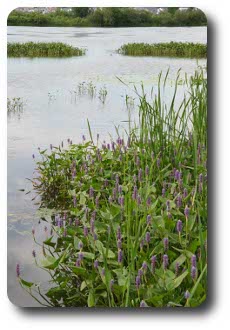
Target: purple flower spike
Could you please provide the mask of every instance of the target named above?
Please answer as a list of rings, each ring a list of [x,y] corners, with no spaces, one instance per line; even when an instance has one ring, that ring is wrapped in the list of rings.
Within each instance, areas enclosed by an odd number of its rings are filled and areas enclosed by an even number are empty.
[[[186,206],[184,212],[186,218],[188,218],[189,214],[189,210],[190,211],[187,205]]]
[[[148,208],[149,207],[151,206],[151,200],[152,202],[150,195],[147,199],[146,203]]]
[[[145,260],[142,265],[142,268],[145,272],[147,269],[147,262]]]
[[[93,237],[93,238],[95,242],[98,238],[97,234],[95,233],[94,232]]]
[[[190,294],[188,290],[187,290],[184,295],[184,296],[187,301],[190,297]]]
[[[135,283],[136,281],[136,286],[137,290],[138,290],[141,284],[141,278],[138,274],[138,276],[136,276],[136,280]]]
[[[18,278],[20,275],[20,266],[18,262],[16,265],[16,274]]]
[[[142,180],[142,169],[139,169],[138,174],[138,181],[141,182]]]
[[[125,201],[124,196],[121,196],[120,199],[120,203],[121,207],[124,207],[124,199]]]
[[[84,255],[81,251],[78,255],[79,259],[82,261],[84,257]]]
[[[165,196],[166,191],[165,188],[162,188],[162,197],[166,197]]]
[[[166,270],[168,265],[168,255],[164,254],[163,257],[163,269]]]
[[[119,249],[118,252],[118,263],[122,263],[123,258],[123,254],[121,249]]]
[[[89,190],[89,197],[92,198],[94,197],[94,190],[92,186],[91,186]]]
[[[32,153],[32,158],[35,159],[35,155],[33,154]]]
[[[132,196],[134,200],[137,200],[137,195],[138,193],[137,186],[134,186],[133,195]]]
[[[182,232],[182,221],[180,220],[178,220],[176,226],[177,232],[180,233]]]
[[[155,255],[151,257],[151,267],[153,274],[155,272],[156,262],[156,255]]]
[[[159,169],[160,165],[160,161],[161,163],[160,158],[158,158],[157,161],[157,166]]]
[[[137,197],[137,203],[139,207],[141,204],[141,198],[139,194]]]
[[[120,238],[118,241],[117,239],[117,245],[118,249],[121,249],[122,247],[122,242]]]
[[[86,139],[85,135],[82,135],[82,140],[85,141]]]
[[[203,176],[202,172],[199,176],[199,182],[202,183],[203,181]]]
[[[191,258],[191,265],[194,267],[196,267],[196,255],[193,255]]]
[[[140,304],[141,309],[142,308],[145,307],[149,307],[143,299]]]
[[[164,250],[167,251],[169,246],[169,242],[168,238],[164,238],[163,241],[164,246]]]
[[[145,239],[147,244],[149,244],[151,239],[150,234],[150,232],[146,232],[146,234]]]
[[[168,213],[170,210],[170,201],[168,199],[166,202],[166,209]]]
[[[186,198],[188,194],[187,190],[188,189],[184,188],[183,197]]]
[[[182,197],[179,195],[178,195],[176,200],[176,204],[179,209],[182,205]]]
[[[94,262],[94,268],[97,269],[99,264],[99,262],[100,261],[96,260]]]
[[[84,234],[85,237],[88,236],[88,229],[85,225],[83,230]]]
[[[138,276],[140,276],[140,279],[143,275],[143,269],[142,268],[138,270]]]
[[[149,225],[151,224],[151,215],[147,215],[147,221],[146,219],[147,225]]]
[[[117,230],[117,240],[121,240],[121,230],[120,225]]]
[[[197,273],[197,268],[193,266],[191,268],[191,277],[194,281],[196,279]]]
[[[148,176],[149,174],[149,166],[147,165],[145,169],[145,175]]]
[[[75,267],[80,267],[81,265],[81,260],[79,259],[77,259],[75,265],[77,266]]]
[[[80,241],[78,245],[78,249],[81,250],[83,247],[83,243]]]

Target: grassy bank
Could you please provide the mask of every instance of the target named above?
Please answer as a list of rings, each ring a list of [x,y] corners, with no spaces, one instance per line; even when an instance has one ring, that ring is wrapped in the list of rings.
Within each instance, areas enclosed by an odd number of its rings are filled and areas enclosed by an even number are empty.
[[[10,57],[62,57],[81,56],[85,54],[85,51],[81,49],[62,43],[55,42],[51,43],[41,43],[28,42],[26,43],[8,43],[7,48],[7,56]]]
[[[161,56],[180,57],[199,58],[203,58],[207,57],[207,45],[196,43],[169,42],[171,43],[158,43],[154,44],[138,43],[131,43],[123,45],[118,51],[120,53],[124,55],[135,56]]]
[[[206,299],[207,281],[207,82],[203,72],[197,72],[194,77],[185,81],[187,93],[180,105],[176,106],[179,76],[177,77],[171,103],[166,106],[163,96],[168,74],[159,76],[158,90],[151,102],[148,101],[143,87],[143,95],[139,95],[139,122],[126,133],[117,131],[117,137],[109,141],[100,142],[100,135],[94,140],[89,126],[89,140],[83,135],[81,144],[75,144],[70,140],[58,146],[50,145],[50,149],[39,150],[40,154],[36,161],[36,174],[32,181],[35,192],[39,195],[41,221],[31,231],[37,247],[31,251],[37,265],[50,273],[51,287],[46,289],[24,280],[21,271],[20,264],[16,266],[17,277],[22,286],[45,306],[132,307],[159,307],[198,306]],[[42,244],[37,239],[43,229],[45,238]],[[42,259],[36,256],[39,249],[44,254]]]
[[[43,14],[38,12],[20,12],[16,10],[11,12],[8,18],[8,25],[15,26],[62,26],[91,27],[125,27],[174,26],[203,26],[207,25],[207,20],[205,14],[201,11],[194,8],[190,8],[186,10],[179,10],[178,8],[168,9],[166,8],[158,14],[145,10],[136,10],[133,8],[99,8],[95,9],[82,7],[84,8],[75,8],[70,12],[61,11],[57,9],[56,12]]]

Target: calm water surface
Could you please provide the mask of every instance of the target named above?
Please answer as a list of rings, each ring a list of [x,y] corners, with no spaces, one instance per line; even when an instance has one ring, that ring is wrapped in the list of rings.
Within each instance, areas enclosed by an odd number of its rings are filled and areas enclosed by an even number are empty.
[[[29,41],[40,42],[63,42],[86,49],[86,56],[59,59],[51,58],[8,58],[8,97],[22,97],[25,103],[24,110],[20,117],[12,115],[8,120],[8,294],[11,301],[20,306],[37,306],[36,302],[22,291],[16,280],[15,273],[15,266],[18,261],[21,265],[24,278],[30,281],[42,281],[44,286],[48,285],[46,273],[41,272],[35,267],[31,252],[35,247],[30,233],[33,223],[38,223],[35,216],[36,206],[31,200],[31,195],[26,195],[20,189],[30,190],[29,181],[25,179],[33,176],[34,164],[32,154],[37,154],[37,148],[58,144],[63,140],[70,138],[75,142],[81,141],[81,134],[87,135],[87,117],[94,135],[99,133],[102,138],[108,137],[108,132],[114,135],[114,125],[124,127],[129,116],[125,104],[125,94],[135,98],[133,91],[134,84],[138,89],[143,81],[147,92],[157,89],[157,77],[160,71],[166,72],[170,68],[169,81],[173,81],[179,68],[184,73],[192,74],[199,64],[205,66],[206,60],[166,58],[156,57],[132,57],[119,55],[115,52],[122,44],[130,42],[145,42],[150,43],[176,41],[184,41],[207,43],[206,27],[180,28],[74,28],[8,27],[8,42],[25,42]],[[75,98],[74,94],[79,84],[83,82],[87,83],[91,82],[96,86],[97,94],[93,99],[86,95]],[[106,87],[108,93],[104,106],[98,96],[99,89]],[[36,235],[42,239],[44,234],[42,225],[35,225]],[[173,93],[169,86],[167,94]],[[122,79],[127,86],[121,83],[118,78]],[[135,109],[132,117],[136,116]]]

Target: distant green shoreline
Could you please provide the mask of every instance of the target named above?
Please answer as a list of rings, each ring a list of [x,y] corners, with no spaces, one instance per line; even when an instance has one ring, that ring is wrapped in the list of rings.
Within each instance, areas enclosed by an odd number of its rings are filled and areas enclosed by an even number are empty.
[[[169,9],[157,14],[151,12],[146,10],[138,10],[131,8],[114,8],[97,8],[96,10],[92,10],[92,8],[73,8],[72,12],[67,12],[57,9],[56,12],[51,13],[29,12],[23,12],[15,10],[10,13],[7,22],[8,26],[29,26],[52,27],[178,27],[207,26],[207,19],[204,13],[198,9],[191,8],[182,11],[177,8],[173,12]]]

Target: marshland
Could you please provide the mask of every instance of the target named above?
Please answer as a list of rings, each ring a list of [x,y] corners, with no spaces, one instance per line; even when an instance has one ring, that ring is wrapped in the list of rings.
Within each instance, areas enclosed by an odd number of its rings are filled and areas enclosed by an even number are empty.
[[[83,56],[59,57],[8,57],[8,99],[25,100],[20,118],[12,113],[8,120],[8,257],[8,290],[10,299],[20,306],[78,306],[127,307],[198,306],[205,300],[207,285],[207,98],[206,59],[200,58],[153,56],[125,56],[116,51],[126,44],[141,43],[148,44],[178,42],[206,44],[206,27],[114,28],[98,28],[8,27],[8,43],[35,43],[54,42],[63,43],[85,51]]]

